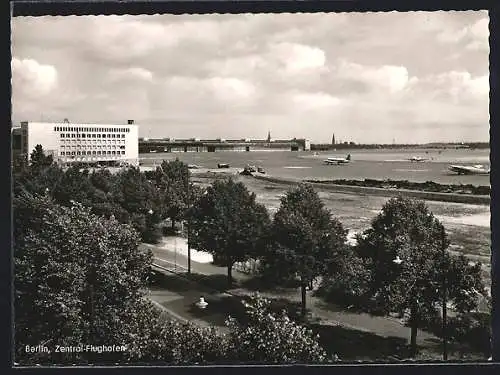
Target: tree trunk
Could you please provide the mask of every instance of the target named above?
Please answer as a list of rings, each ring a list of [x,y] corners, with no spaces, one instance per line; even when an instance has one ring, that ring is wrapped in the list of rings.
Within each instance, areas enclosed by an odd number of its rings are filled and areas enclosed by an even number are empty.
[[[231,262],[229,263],[228,264],[228,275],[227,273],[228,281],[228,287],[230,288],[232,285],[232,273],[233,263]]]
[[[447,361],[448,357],[447,338],[447,303],[446,296],[445,294],[442,304],[443,304],[442,309],[442,327],[443,347],[443,361]],[[445,291],[443,294],[447,293]]]
[[[303,280],[302,279],[301,286],[301,314],[303,319],[307,318],[306,317],[306,289],[307,285],[305,281]]]
[[[417,353],[417,327],[416,323],[412,323],[411,328],[411,341],[410,345],[411,349],[411,357],[415,357]]]
[[[410,344],[410,354],[413,359],[416,356],[417,352],[417,340],[418,320],[418,316],[416,310],[412,309],[411,311],[410,322],[411,331]]]
[[[175,222],[172,218],[171,220],[171,226],[172,230],[175,229]]]

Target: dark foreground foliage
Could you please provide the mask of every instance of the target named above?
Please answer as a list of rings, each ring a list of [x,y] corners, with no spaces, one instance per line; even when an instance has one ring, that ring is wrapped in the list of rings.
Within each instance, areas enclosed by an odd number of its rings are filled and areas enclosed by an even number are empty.
[[[215,328],[204,328],[195,324],[169,320],[161,310],[146,300],[143,290],[150,272],[151,254],[138,250],[139,238],[135,229],[114,219],[105,219],[92,214],[90,209],[76,203],[69,207],[58,205],[48,195],[38,196],[23,194],[14,200],[15,240],[15,304],[16,362],[23,365],[44,364],[99,364],[130,363],[195,364],[248,362],[271,363],[321,362],[329,360],[315,335],[300,325],[290,320],[285,313],[275,314],[270,310],[268,301],[256,296],[243,306],[246,318],[241,320],[229,318],[227,322],[229,333],[223,334]],[[110,352],[80,351],[63,353],[56,351],[57,346],[85,348],[87,344],[98,346],[120,345],[126,349]],[[25,347],[36,347],[41,344],[50,349],[50,352],[29,352]]]

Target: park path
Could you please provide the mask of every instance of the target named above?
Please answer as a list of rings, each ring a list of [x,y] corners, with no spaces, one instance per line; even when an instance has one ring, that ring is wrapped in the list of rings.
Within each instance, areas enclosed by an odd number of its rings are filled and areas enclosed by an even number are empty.
[[[410,329],[404,326],[399,319],[374,316],[364,313],[350,312],[332,304],[326,303],[323,299],[313,296],[311,292],[307,293],[307,305],[313,312],[313,316],[323,322],[365,332],[370,332],[382,337],[396,337],[409,340]],[[183,255],[164,247],[144,244],[140,246],[151,249],[155,258],[154,263],[179,274],[187,272],[187,258]],[[210,263],[202,263],[191,261],[191,269],[193,273],[210,276],[218,275],[227,276],[227,268],[214,265]],[[192,305],[207,290],[200,286],[192,285],[181,292],[182,296],[178,294],[177,299],[184,298],[184,306]],[[284,298],[294,302],[300,302],[300,290],[282,289],[278,292],[268,291],[258,293],[266,297]],[[434,346],[437,338],[433,335],[420,329],[417,338],[417,343],[421,346]],[[164,300],[172,297],[172,293],[164,290],[154,290],[150,296],[153,300],[165,306]],[[234,270],[232,274],[237,284],[252,278],[248,275]],[[237,295],[248,295],[254,292],[240,287],[236,287],[226,292]],[[200,319],[182,311],[178,307],[175,312],[186,319],[199,321]]]

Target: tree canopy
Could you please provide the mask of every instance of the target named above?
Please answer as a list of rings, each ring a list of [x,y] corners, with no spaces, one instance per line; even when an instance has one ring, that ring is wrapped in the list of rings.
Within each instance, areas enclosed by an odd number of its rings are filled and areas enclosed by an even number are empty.
[[[384,314],[396,312],[403,316],[408,312],[408,319],[411,329],[411,342],[414,353],[416,349],[417,328],[426,320],[431,319],[437,315],[442,304],[443,294],[446,287],[446,299],[454,304],[458,311],[469,311],[478,305],[477,294],[485,294],[485,288],[480,274],[481,264],[470,265],[464,256],[456,257],[447,252],[449,242],[444,226],[428,209],[424,202],[407,198],[399,197],[389,200],[383,207],[381,212],[372,222],[371,227],[358,237],[357,252],[362,258],[369,259],[371,277],[369,294],[371,298],[373,311]]]
[[[57,206],[49,196],[31,196],[27,194],[14,199],[14,229],[15,299],[16,354],[20,358],[28,361],[43,360],[43,358],[32,358],[23,349],[25,345],[37,345],[44,342],[53,345],[74,345],[78,343],[89,343],[107,345],[111,342],[120,342],[128,326],[135,318],[134,307],[143,297],[142,289],[151,263],[151,254],[138,250],[139,237],[130,226],[93,215],[88,208],[76,203],[71,207]],[[74,359],[92,361],[91,355],[77,354]],[[58,361],[58,355],[53,353],[50,361]]]
[[[192,202],[191,198],[190,189],[192,185],[190,182],[190,173],[187,165],[178,159],[171,161],[163,161],[160,167],[157,167],[154,174],[154,183],[159,192],[163,209],[162,216],[170,218],[173,228],[176,222],[185,218],[187,210]]]
[[[46,155],[43,149],[42,145],[38,144],[34,147],[36,148],[31,152],[29,160],[30,164],[34,169],[38,169],[47,167],[53,164],[54,160],[52,155]]]
[[[272,225],[272,233],[273,239],[272,246],[268,252],[263,258],[263,262],[275,272],[285,277],[298,277],[300,280],[302,296],[302,313],[305,314],[306,302],[306,287],[319,276],[327,273],[333,269],[340,267],[346,255],[346,238],[347,232],[338,219],[334,218],[311,186],[306,184],[302,184],[290,191],[282,198],[280,206],[274,217]]]
[[[257,203],[255,193],[249,193],[245,185],[240,182],[236,183],[231,179],[226,180],[216,180],[194,205],[190,213],[190,226],[191,234],[190,239],[192,246],[198,250],[211,253],[221,265],[228,267],[228,281],[230,285],[232,277],[231,273],[234,263],[244,261],[248,259],[258,252],[261,247],[265,246],[270,222],[269,216],[265,207]]]

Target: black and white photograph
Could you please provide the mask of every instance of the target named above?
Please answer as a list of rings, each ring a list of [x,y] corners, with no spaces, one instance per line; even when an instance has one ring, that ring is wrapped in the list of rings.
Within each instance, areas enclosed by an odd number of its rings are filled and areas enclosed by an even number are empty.
[[[421,11],[405,12],[186,14],[13,17],[11,21],[13,276],[14,366],[160,365],[167,366],[260,365],[429,362],[492,361],[491,236],[490,213],[489,16],[487,11]]]

